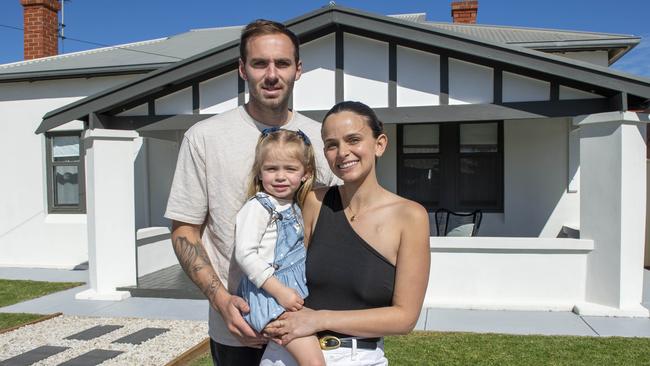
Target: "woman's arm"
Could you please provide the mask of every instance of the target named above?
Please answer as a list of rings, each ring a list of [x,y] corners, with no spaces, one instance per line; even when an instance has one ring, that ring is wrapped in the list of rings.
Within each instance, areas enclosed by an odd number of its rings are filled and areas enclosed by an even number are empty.
[[[363,337],[374,337],[395,334],[405,334],[413,329],[419,316],[428,281],[430,261],[428,215],[422,206],[409,201],[396,216],[400,228],[400,242],[397,256],[395,285],[392,306],[380,308],[349,311],[312,310],[304,309],[298,312],[286,313],[266,328],[265,332],[284,345],[296,337],[302,337],[326,330]]]

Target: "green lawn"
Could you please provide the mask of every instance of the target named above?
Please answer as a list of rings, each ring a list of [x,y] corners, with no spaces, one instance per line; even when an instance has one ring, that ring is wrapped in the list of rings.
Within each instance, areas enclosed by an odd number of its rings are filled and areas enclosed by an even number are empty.
[[[81,285],[83,283],[69,283],[47,282],[20,280],[8,280],[0,279],[0,307],[11,305],[17,303]],[[35,320],[43,316],[39,314],[13,313],[0,313],[0,330],[8,328]]]
[[[494,334],[425,332],[415,332],[407,336],[398,336],[386,337],[386,354],[390,365],[500,365],[527,365],[650,365],[650,339],[644,338],[554,336],[522,336]],[[192,366],[205,366],[212,365],[209,353],[191,363]]]

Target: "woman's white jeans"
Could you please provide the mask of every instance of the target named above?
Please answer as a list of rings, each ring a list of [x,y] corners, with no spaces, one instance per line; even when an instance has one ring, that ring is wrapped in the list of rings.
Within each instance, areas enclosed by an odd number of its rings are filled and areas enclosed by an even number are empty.
[[[378,347],[374,350],[355,348],[357,347],[343,347],[332,350],[322,351],[327,365],[346,366],[383,366],[388,365],[388,361],[385,357],[383,340],[378,343]],[[260,366],[298,366],[296,362],[287,350],[273,342],[269,342],[261,361]],[[353,341],[355,346],[357,343]]]

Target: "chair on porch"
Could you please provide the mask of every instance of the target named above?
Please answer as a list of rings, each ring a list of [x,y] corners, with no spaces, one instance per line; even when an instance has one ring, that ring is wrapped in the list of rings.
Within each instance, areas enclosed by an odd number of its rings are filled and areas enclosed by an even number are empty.
[[[470,213],[458,213],[442,208],[435,211],[435,221],[437,233],[438,236],[451,236],[468,237],[477,235],[482,219],[482,213],[480,210],[476,210]]]

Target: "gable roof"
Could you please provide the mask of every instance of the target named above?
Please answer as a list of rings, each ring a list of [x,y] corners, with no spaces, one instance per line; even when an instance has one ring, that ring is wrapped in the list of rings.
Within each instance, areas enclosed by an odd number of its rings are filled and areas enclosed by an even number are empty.
[[[243,25],[195,30],[163,38],[119,45],[0,65],[0,82],[30,81],[40,79],[52,79],[70,77],[102,76],[115,74],[144,73],[163,67],[206,51],[212,48],[238,39]],[[426,13],[389,15],[391,17],[473,37],[484,40],[540,50],[578,50],[607,49],[609,53],[609,61],[611,65],[641,41],[639,37],[627,35],[514,27],[436,22],[426,21]]]
[[[478,59],[488,60],[522,70],[527,70],[603,89],[626,93],[646,99],[650,99],[650,80],[590,64],[532,50],[479,39],[443,29],[434,29],[429,26],[333,5],[319,9],[284,23],[302,39],[308,39],[324,32],[342,27],[346,30],[365,32],[399,41],[422,44],[442,51]],[[47,113],[36,133],[40,133],[73,120],[85,118],[92,113],[103,113],[129,101],[138,100],[154,95],[164,89],[185,83],[192,79],[237,64],[239,40],[237,39],[205,52],[70,104]]]

